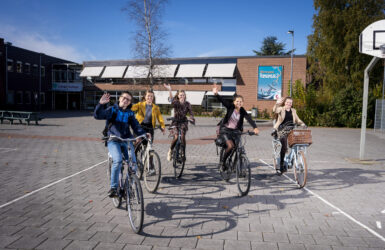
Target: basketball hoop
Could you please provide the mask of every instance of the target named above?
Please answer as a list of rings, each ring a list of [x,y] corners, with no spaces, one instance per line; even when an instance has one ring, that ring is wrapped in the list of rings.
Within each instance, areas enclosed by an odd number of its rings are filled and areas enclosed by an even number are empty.
[[[382,45],[378,47],[380,48],[383,58],[385,55],[385,44]]]

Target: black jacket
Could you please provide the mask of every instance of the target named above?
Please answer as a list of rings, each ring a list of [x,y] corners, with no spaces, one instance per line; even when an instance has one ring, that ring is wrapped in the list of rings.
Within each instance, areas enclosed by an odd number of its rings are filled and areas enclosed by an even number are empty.
[[[235,106],[233,103],[223,99],[218,93],[216,96],[219,101],[226,107],[227,111],[227,112],[224,118],[223,118],[221,122],[221,126],[227,124],[233,112],[234,112]],[[240,112],[240,118],[236,127],[238,129],[241,131],[243,131],[243,121],[245,117],[246,119],[250,125],[254,128],[257,128],[257,126],[255,122],[253,121],[251,117],[246,111],[243,107],[241,107]]]

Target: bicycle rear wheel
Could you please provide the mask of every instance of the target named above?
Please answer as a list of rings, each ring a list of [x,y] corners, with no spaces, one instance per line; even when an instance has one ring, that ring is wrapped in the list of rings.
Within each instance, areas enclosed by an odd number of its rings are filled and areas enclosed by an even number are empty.
[[[180,144],[176,144],[173,151],[173,162],[174,172],[175,178],[180,178],[182,175],[184,168],[185,162],[185,158],[183,157],[184,151],[184,146]]]
[[[161,163],[159,155],[154,151],[150,151],[149,153],[149,157],[147,161],[147,163],[144,169],[144,180],[146,188],[148,192],[152,193],[156,192],[157,189],[159,185],[161,176]]]
[[[251,177],[251,172],[250,165],[249,161],[245,155],[240,155],[236,165],[236,177],[237,185],[240,195],[243,196],[247,195],[250,189]]]
[[[299,151],[296,157],[296,164],[294,167],[294,171],[295,179],[299,187],[299,188],[303,188],[306,184],[307,180],[307,165],[306,158],[303,151]]]
[[[109,154],[108,159],[108,165],[107,172],[108,182],[108,186],[110,186],[111,180],[111,173],[112,163],[112,159]],[[120,195],[117,197],[113,197],[112,200],[114,207],[118,208],[119,207],[121,206],[122,200],[122,196]],[[118,185],[119,185],[117,190],[118,190],[119,193],[121,189],[120,181],[121,183],[121,173],[119,174],[119,178]]]
[[[126,180],[126,184],[125,186],[127,197],[127,204],[126,209],[128,213],[130,224],[132,228],[135,233],[139,233],[142,229],[143,225],[144,213],[144,203],[142,190],[140,182],[137,176],[133,174],[130,177],[129,175],[130,181]]]

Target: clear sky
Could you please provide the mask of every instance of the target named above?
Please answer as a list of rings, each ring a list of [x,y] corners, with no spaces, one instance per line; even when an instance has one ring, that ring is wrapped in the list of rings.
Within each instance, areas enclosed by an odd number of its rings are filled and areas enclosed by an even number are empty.
[[[252,56],[252,50],[259,50],[263,40],[266,36],[276,36],[280,42],[286,43],[286,50],[291,50],[292,36],[286,32],[294,28],[295,33],[294,40],[295,54],[306,54],[307,37],[312,31],[312,17],[315,12],[312,0],[277,0],[273,1],[249,0],[169,0],[163,16],[163,29],[169,34],[167,40],[172,50],[171,57]],[[0,17],[0,37],[16,46],[78,62],[93,60],[106,60],[129,59],[134,57],[132,38],[133,25],[130,21],[126,13],[121,10],[125,6],[126,0],[1,0]]]

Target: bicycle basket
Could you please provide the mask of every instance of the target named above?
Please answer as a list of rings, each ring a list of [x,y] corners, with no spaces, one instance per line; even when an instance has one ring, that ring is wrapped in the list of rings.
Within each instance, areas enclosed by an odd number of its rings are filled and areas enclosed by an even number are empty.
[[[290,131],[290,132],[287,139],[288,139],[289,148],[296,144],[312,144],[312,137],[311,130],[305,129],[298,129]]]

